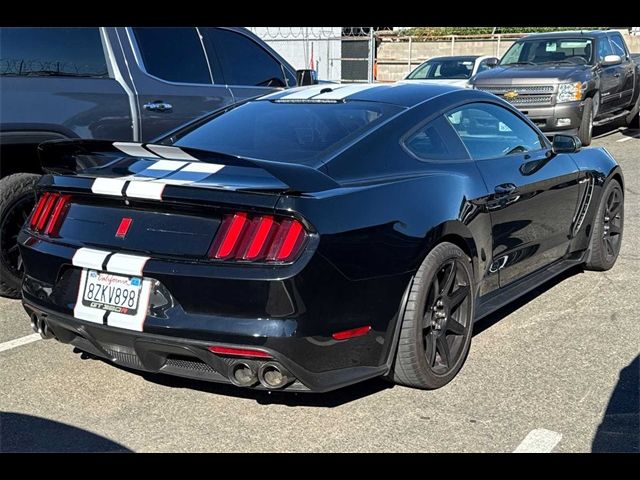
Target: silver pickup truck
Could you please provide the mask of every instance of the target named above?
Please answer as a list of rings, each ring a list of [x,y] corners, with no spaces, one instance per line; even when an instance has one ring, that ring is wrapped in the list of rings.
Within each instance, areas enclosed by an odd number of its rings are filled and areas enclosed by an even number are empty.
[[[17,234],[34,203],[33,188],[41,173],[36,153],[37,144],[47,140],[73,138],[87,138],[142,142],[147,141],[200,116],[242,100],[297,85],[296,71],[280,56],[251,32],[242,28],[185,27],[175,28],[137,27],[81,28],[0,28],[0,177],[0,295],[18,297],[22,273],[22,263],[16,243]]]
[[[578,135],[584,145],[590,145],[593,127],[624,119],[629,126],[638,128],[638,111],[640,107],[640,64],[634,55],[630,54],[622,35],[617,31],[570,31],[528,35],[518,40],[509,48],[495,68],[481,72],[472,79],[471,83],[474,88],[490,92],[507,100],[532,119],[545,134],[566,133]]]

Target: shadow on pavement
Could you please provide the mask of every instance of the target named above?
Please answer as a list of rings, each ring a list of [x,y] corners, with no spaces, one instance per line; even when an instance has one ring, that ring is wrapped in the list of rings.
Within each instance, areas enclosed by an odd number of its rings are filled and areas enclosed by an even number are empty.
[[[513,301],[491,314],[478,321],[474,326],[474,330],[473,335],[475,336],[480,334],[494,325],[507,316],[511,314],[542,294],[569,278],[584,271],[582,266],[576,266],[567,270],[532,290],[518,299]]]
[[[65,424],[39,417],[11,412],[0,412],[0,452],[4,453],[9,452],[131,452],[126,447],[88,431]]]
[[[601,423],[598,428],[592,443],[592,452],[627,452],[640,453],[640,355],[636,357],[630,364],[621,370],[618,382],[613,392]]]

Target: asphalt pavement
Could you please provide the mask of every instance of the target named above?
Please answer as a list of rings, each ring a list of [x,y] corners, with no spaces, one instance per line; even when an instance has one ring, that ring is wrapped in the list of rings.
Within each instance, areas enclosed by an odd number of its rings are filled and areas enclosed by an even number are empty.
[[[386,451],[475,452],[548,451],[559,452],[640,451],[639,415],[640,281],[640,131],[612,127],[597,130],[593,146],[605,146],[622,165],[626,182],[625,227],[622,250],[615,267],[606,273],[586,272],[574,269],[476,325],[470,355],[458,378],[442,389],[428,392],[392,385],[378,379],[326,394],[291,394],[258,392],[159,375],[144,375],[76,354],[71,346],[35,338],[19,302],[0,298],[0,452],[25,451],[243,452],[248,451],[322,452],[327,451],[370,452]]]

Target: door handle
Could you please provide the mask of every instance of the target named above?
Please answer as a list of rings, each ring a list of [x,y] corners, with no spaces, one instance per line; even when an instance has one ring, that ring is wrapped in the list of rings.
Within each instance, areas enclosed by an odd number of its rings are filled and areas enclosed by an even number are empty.
[[[615,78],[619,78],[621,76],[620,73],[616,73],[613,75]]]
[[[153,101],[155,102],[150,102],[143,105],[143,108],[150,111],[154,111],[163,112],[171,110],[173,108],[171,104],[161,101]]]
[[[498,185],[497,185],[494,190],[497,195],[502,196],[512,194],[516,189],[517,188],[515,184],[511,183],[506,183]]]

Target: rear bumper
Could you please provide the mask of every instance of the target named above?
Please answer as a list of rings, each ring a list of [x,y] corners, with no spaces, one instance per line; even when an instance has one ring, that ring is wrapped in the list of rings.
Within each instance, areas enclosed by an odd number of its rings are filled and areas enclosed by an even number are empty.
[[[579,128],[582,118],[584,107],[584,102],[569,102],[552,106],[530,107],[517,107],[521,112],[525,114],[546,134],[552,135],[556,133],[572,134],[576,134]],[[559,120],[563,121],[559,126]]]
[[[49,330],[58,341],[70,344],[85,352],[107,360],[117,365],[145,372],[160,373],[213,382],[231,384],[234,367],[240,363],[248,365],[257,373],[263,364],[274,363],[291,373],[291,381],[281,390],[304,392],[322,392],[334,390],[360,381],[385,374],[387,370],[386,366],[373,367],[361,366],[321,372],[311,372],[289,357],[267,346],[261,346],[260,350],[270,354],[270,359],[254,359],[217,355],[206,349],[212,342],[132,331],[90,323],[37,306],[26,298],[23,302],[25,309],[30,316],[36,315],[46,321]],[[215,343],[220,346],[255,348],[255,345],[227,345]],[[248,387],[265,390],[258,380]]]
[[[130,368],[228,383],[232,359],[212,354],[206,347],[220,345],[264,350],[297,379],[284,389],[303,391],[328,391],[388,372],[399,310],[411,273],[369,279],[349,280],[321,255],[312,255],[303,266],[295,265],[281,269],[262,270],[228,269],[167,259],[151,259],[144,268],[143,276],[154,283],[148,311],[141,332],[82,320],[73,316],[82,269],[73,265],[72,259],[77,249],[67,245],[46,241],[22,231],[19,241],[26,272],[23,288],[23,303],[28,313],[46,317],[47,323],[58,339],[100,357]],[[332,333],[369,325],[372,329],[364,335],[340,341],[332,339]],[[263,360],[247,360],[251,366],[258,368]]]

